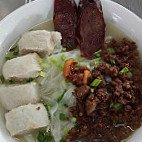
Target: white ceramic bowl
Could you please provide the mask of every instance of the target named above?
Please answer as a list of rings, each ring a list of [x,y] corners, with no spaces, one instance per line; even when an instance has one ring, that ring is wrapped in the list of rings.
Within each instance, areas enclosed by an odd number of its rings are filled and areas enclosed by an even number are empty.
[[[24,6],[18,9],[9,15],[4,19],[0,22],[0,67],[2,64],[3,59],[5,55],[5,54],[10,46],[11,46],[18,37],[18,36],[32,27],[37,24],[45,20],[46,19],[51,19],[53,16],[53,0],[37,0]],[[116,3],[109,0],[102,0],[102,3],[105,20],[112,23],[113,24],[127,35],[137,43],[141,55],[142,57],[142,38],[141,40],[142,34],[142,29],[141,31],[142,25],[142,20],[134,14],[125,8]],[[11,138],[8,132],[5,127],[4,112],[0,106],[0,142],[16,142],[16,140]],[[129,142],[141,142],[142,140],[142,126],[141,128],[137,130],[133,136],[127,141]]]

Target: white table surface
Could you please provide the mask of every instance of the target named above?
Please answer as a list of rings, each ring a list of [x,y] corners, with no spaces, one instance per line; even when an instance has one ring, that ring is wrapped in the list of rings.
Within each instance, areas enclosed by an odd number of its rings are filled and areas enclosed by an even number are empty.
[[[17,8],[23,5],[25,1],[26,0],[0,0],[0,20],[13,11]],[[142,0],[112,0],[114,1],[121,4],[122,5],[126,7],[135,13],[140,17],[142,18]]]

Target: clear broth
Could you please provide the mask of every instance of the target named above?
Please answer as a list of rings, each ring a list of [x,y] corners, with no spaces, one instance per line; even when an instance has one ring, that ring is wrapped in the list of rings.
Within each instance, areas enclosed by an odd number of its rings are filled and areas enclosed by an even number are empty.
[[[112,37],[119,41],[120,40],[124,38],[128,38],[129,39],[125,34],[125,33],[120,30],[113,25],[109,23],[106,23],[106,37],[110,38],[111,39]],[[46,21],[35,26],[31,29],[28,31],[43,30],[54,31],[54,27],[53,20],[49,20],[51,21]],[[18,140],[20,142],[27,142],[24,137],[22,138],[16,138],[16,140]],[[29,135],[32,135],[36,140],[37,135],[37,131],[36,131],[31,134]],[[16,46],[17,46],[18,39],[15,43],[15,44],[12,45],[9,50],[14,48]],[[10,51],[7,51],[9,52],[5,55],[10,57],[12,56]]]

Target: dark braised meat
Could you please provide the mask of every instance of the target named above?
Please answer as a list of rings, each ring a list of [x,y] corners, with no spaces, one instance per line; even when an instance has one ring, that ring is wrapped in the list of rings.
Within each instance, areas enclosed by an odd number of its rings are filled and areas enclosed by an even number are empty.
[[[53,18],[55,30],[61,32],[62,36],[62,46],[68,50],[72,50],[72,49],[76,48],[77,43],[76,42],[76,33],[77,17],[77,7],[74,1],[75,0],[55,0],[54,5],[54,20]]]
[[[78,35],[77,37],[81,52],[81,55],[86,58],[91,59],[94,57],[93,53],[94,53],[98,50],[103,47],[104,40],[105,36],[105,24],[103,16],[101,4],[100,0],[81,0],[79,4],[78,19],[77,33]]]
[[[142,96],[141,92],[142,84],[141,86],[142,81],[142,77],[141,66],[138,59],[138,52],[137,47],[135,43],[125,39],[120,42],[113,40],[110,43],[106,44],[101,53],[101,58],[104,62],[95,67],[92,71],[90,80],[87,85],[81,85],[74,90],[73,94],[76,98],[76,106],[71,107],[69,109],[73,116],[77,119],[76,126],[70,130],[66,138],[66,142],[75,142],[80,139],[83,142],[120,142],[125,139],[129,137],[135,130],[141,126],[142,110]]]

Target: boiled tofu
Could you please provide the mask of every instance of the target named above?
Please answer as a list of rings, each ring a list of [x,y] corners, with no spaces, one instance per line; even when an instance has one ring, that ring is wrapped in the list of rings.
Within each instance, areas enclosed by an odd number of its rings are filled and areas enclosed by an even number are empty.
[[[36,103],[40,101],[39,88],[37,84],[38,83],[27,83],[29,84],[15,85],[7,85],[9,86],[4,85],[0,85],[0,101],[3,106],[6,110],[12,110],[12,109],[20,106],[29,104],[30,103]]]
[[[58,32],[54,32],[56,31],[51,32],[44,30],[36,30],[38,31],[33,31],[27,32],[22,36],[18,43],[19,49],[19,51],[21,55],[33,52],[35,52],[42,56],[45,56],[47,54],[49,55],[53,53],[54,48],[55,48],[59,45],[61,44],[61,40],[62,38],[60,33]]]
[[[12,59],[7,61],[3,66],[2,73],[3,71],[3,75],[5,79],[5,80],[9,80],[22,81],[26,79],[33,78],[34,78],[38,77],[41,70],[41,68],[39,64],[39,59],[40,59],[38,55],[35,53],[30,53],[32,54],[27,54],[27,55],[15,58]]]
[[[6,126],[12,137],[13,136],[17,136],[26,134],[38,129],[45,128],[50,125],[48,114],[46,109],[43,104],[39,103],[40,104],[30,104],[16,108],[5,114],[6,124]]]

